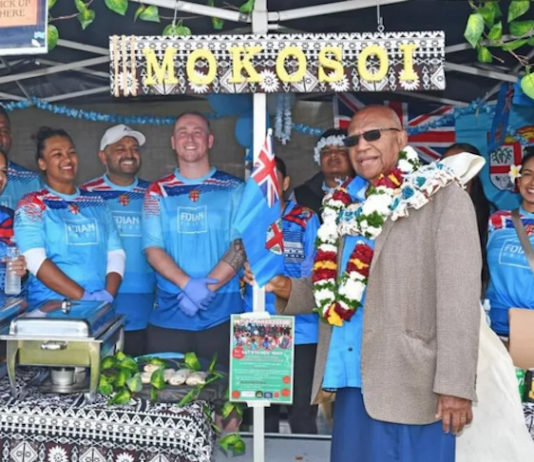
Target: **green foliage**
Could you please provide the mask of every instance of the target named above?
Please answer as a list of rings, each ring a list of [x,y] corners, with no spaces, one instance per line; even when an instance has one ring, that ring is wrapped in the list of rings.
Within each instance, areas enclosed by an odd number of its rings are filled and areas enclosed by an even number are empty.
[[[224,20],[219,18],[213,17],[211,19],[213,29],[216,30],[222,30],[224,24]],[[215,0],[208,0],[208,6],[210,6],[215,7]]]
[[[142,20],[151,22],[155,22],[159,23],[160,21],[158,7],[156,6],[151,5],[151,6],[146,7],[140,14],[139,18]]]
[[[240,6],[239,11],[244,14],[251,14],[254,8],[255,0],[247,0],[245,3]]]
[[[484,31],[484,19],[480,13],[474,13],[469,16],[465,31],[464,32],[464,36],[474,49],[476,47],[480,40]]]
[[[468,18],[464,35],[466,39],[477,52],[478,61],[484,63],[491,63],[496,59],[502,61],[495,52],[500,51],[512,54],[526,71],[526,75],[521,78],[521,87],[526,94],[534,99],[534,79],[530,75],[530,63],[527,54],[519,51],[527,47],[534,47],[534,20],[517,20],[530,10],[530,0],[514,0],[509,5],[506,25],[502,20],[496,21],[502,17],[499,0],[493,1],[478,2],[470,1],[473,12]],[[503,41],[503,34],[508,34],[515,38],[511,41]]]
[[[525,14],[529,10],[530,6],[530,0],[515,0],[510,3],[508,14],[508,21],[509,23],[513,21],[517,18]]]
[[[193,371],[200,371],[201,369],[201,365],[196,354],[194,352],[190,352],[185,354],[184,358],[184,362],[187,368]]]
[[[126,14],[128,7],[128,0],[105,0],[105,3],[108,9],[122,16]]]
[[[188,36],[192,35],[191,29],[185,26],[181,25],[182,24],[176,25],[171,24],[167,26],[166,26],[162,34],[164,36]]]
[[[59,39],[59,33],[57,27],[49,24],[47,29],[48,49],[49,51],[56,47],[57,44]]]

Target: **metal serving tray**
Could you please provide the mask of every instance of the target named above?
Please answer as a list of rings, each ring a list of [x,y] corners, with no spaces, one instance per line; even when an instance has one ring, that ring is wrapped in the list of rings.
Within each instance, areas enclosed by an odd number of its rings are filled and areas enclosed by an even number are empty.
[[[22,298],[17,298],[7,297],[0,295],[0,334],[3,335],[7,334],[9,331],[10,325],[13,320],[27,308],[27,304]]]
[[[35,339],[92,340],[97,339],[115,320],[116,314],[112,304],[106,302],[90,301],[69,301],[54,300],[43,303],[34,310],[22,314],[11,322],[8,335],[2,335],[6,341],[11,338],[26,339]],[[65,303],[69,303],[68,312],[65,308]]]

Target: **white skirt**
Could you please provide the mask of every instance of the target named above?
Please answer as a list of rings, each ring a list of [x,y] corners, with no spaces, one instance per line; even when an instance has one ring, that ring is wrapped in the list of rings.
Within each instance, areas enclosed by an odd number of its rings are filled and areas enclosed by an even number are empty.
[[[473,404],[473,422],[457,437],[456,452],[456,462],[534,462],[534,443],[527,429],[521,401],[519,396],[518,385],[514,366],[511,358],[501,341],[486,323],[484,311],[481,306],[481,321],[479,355],[476,387],[478,402]]]

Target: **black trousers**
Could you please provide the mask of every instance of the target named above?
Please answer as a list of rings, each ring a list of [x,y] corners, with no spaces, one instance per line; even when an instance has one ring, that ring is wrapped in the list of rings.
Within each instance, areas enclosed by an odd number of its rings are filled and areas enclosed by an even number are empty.
[[[230,340],[230,321],[202,331],[193,331],[165,328],[149,325],[147,329],[148,336],[147,345],[147,353],[176,352],[182,353],[193,352],[200,358],[210,361],[214,354],[217,353],[217,363],[229,368]]]
[[[289,423],[293,434],[318,434],[316,419],[317,415],[317,406],[311,406],[312,386],[317,348],[317,344],[304,344],[295,346],[294,377],[294,390],[293,403],[291,406],[287,406],[289,418]],[[265,431],[271,433],[279,433],[280,415],[281,406],[273,405],[265,408]]]
[[[133,357],[141,356],[147,354],[147,329],[141,329],[143,330],[126,331],[125,334],[124,348],[123,349],[124,353]]]

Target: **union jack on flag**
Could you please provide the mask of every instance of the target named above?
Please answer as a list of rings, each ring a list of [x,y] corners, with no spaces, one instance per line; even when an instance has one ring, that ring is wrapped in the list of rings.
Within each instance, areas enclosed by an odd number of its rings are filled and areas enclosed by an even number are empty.
[[[269,207],[272,207],[279,202],[278,185],[275,156],[272,147],[272,131],[269,127],[264,144],[253,167],[252,178],[257,184],[266,200]]]
[[[456,142],[455,125],[454,118],[443,126],[416,134],[408,135],[408,144],[416,149],[423,161],[430,162],[440,159],[448,147]],[[390,107],[397,113],[404,128],[408,130],[428,124],[448,115],[452,115],[454,111],[454,106],[443,106],[428,104],[385,101],[384,104]],[[352,94],[346,93],[337,93],[334,98],[334,120],[336,128],[348,128],[352,116],[360,109],[367,106]]]

